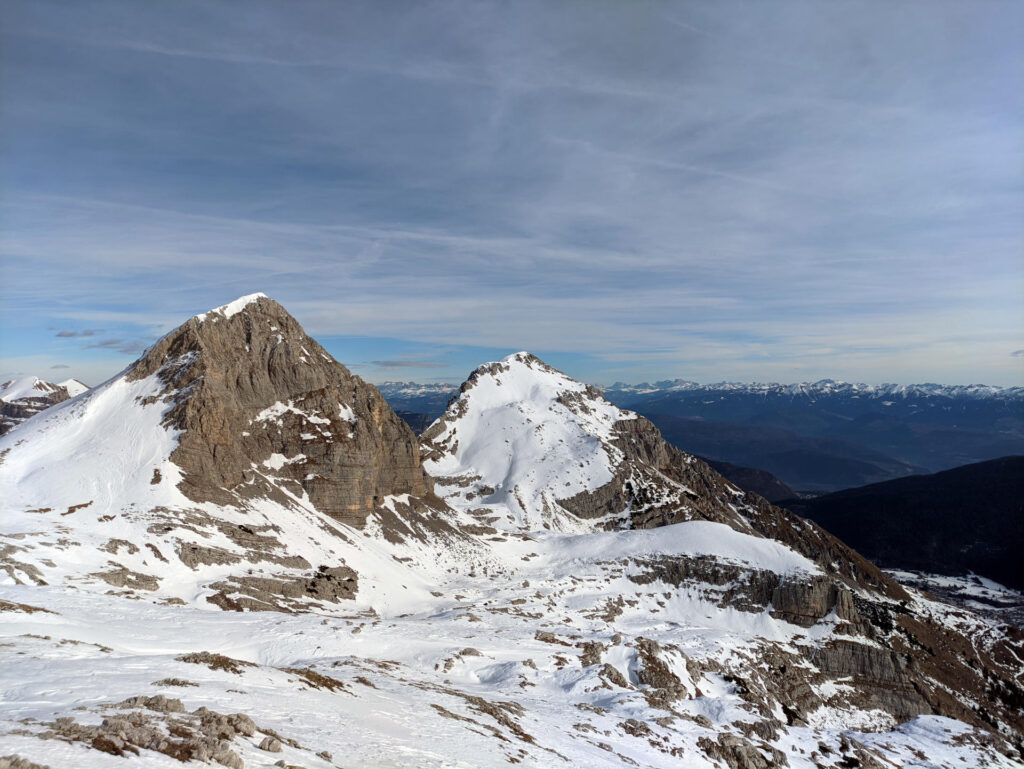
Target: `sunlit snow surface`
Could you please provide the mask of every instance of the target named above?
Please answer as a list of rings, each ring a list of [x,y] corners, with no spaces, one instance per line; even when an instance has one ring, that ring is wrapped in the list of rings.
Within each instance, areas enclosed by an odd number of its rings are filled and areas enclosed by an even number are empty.
[[[43,398],[53,391],[53,385],[34,376],[26,376],[0,384],[0,400],[11,402],[27,398]]]
[[[667,555],[710,555],[728,563],[795,576],[817,571],[810,561],[779,543],[742,534],[721,524],[697,521],[646,531],[574,532],[524,530],[549,488],[587,489],[608,479],[611,459],[600,438],[623,413],[611,407],[580,414],[564,408],[557,391],[513,375],[501,379],[513,395],[483,386],[468,413],[458,452],[443,473],[474,472],[522,500],[517,527],[462,542],[387,541],[375,519],[362,532],[337,524],[294,495],[288,505],[257,499],[244,509],[191,503],[176,488],[181,473],[169,458],[177,437],[164,426],[158,381],[114,379],[24,425],[0,441],[0,545],[6,558],[0,579],[0,756],[16,754],[51,768],[182,767],[174,758],[146,750],[138,757],[116,757],[84,745],[39,737],[57,717],[96,725],[111,712],[100,707],[142,694],[180,698],[186,709],[248,714],[259,725],[295,742],[276,754],[259,749],[262,733],[231,742],[247,767],[272,767],[279,761],[311,769],[405,767],[499,768],[514,760],[530,767],[711,767],[699,744],[753,718],[733,683],[718,673],[691,674],[685,658],[738,670],[758,664],[759,648],[812,649],[832,636],[838,621],[833,614],[807,630],[760,613],[724,607],[706,587],[634,581],[644,561]],[[223,612],[206,601],[211,583],[230,573],[281,574],[282,568],[261,560],[187,566],[175,556],[182,542],[214,546],[250,557],[216,527],[217,522],[275,527],[281,554],[301,555],[312,564],[347,564],[360,575],[356,599],[298,614]],[[955,721],[925,716],[893,729],[885,714],[852,712],[837,706],[815,714],[815,728],[785,728],[769,745],[785,753],[791,767],[840,766],[842,737],[870,746],[902,767],[1013,766],[955,738],[969,729]],[[639,678],[641,637],[661,643],[664,661],[686,690],[673,719],[649,702]],[[114,563],[160,579],[157,589],[127,595],[94,576]],[[177,659],[201,650],[251,663],[237,673]],[[600,644],[600,664],[583,664],[588,644]],[[391,497],[384,505],[396,511],[409,500]],[[943,608],[921,601],[942,622]],[[509,398],[522,400],[522,411],[509,410]],[[651,731],[638,736],[635,721]]]
[[[229,303],[204,313],[199,314],[195,316],[199,321],[216,320],[218,316],[227,319],[242,311],[246,307],[262,298],[267,298],[265,294],[261,292],[241,297]]]
[[[90,389],[89,386],[76,379],[72,378],[63,381],[57,384],[66,388],[68,391],[70,397],[74,397]]]
[[[665,599],[591,567],[539,558],[516,572],[489,572],[484,580],[452,575],[438,580],[441,596],[421,599],[400,614],[340,611],[325,615],[240,614],[172,606],[48,587],[0,587],[0,599],[46,608],[56,613],[3,613],[0,683],[5,699],[0,737],[3,754],[16,753],[53,767],[180,766],[176,761],[147,750],[141,759],[115,759],[101,752],[33,736],[43,724],[66,714],[96,724],[104,716],[94,708],[140,694],[179,697],[189,710],[204,706],[222,713],[241,712],[299,744],[278,755],[258,750],[258,737],[236,739],[232,745],[249,767],[269,767],[281,759],[305,767],[498,767],[513,759],[533,767],[709,766],[696,741],[749,716],[731,684],[714,674],[691,681],[681,660],[672,666],[684,681],[704,694],[678,703],[681,711],[710,719],[711,729],[681,718],[662,728],[653,721],[665,713],[648,706],[637,686],[635,638],[641,635],[678,647],[689,656],[728,660],[751,655],[750,638],[770,636],[782,643],[797,642],[797,629],[763,615],[723,610],[681,592]],[[838,760],[841,733],[874,747],[903,767],[972,767],[1014,765],[951,740],[969,729],[949,719],[922,717],[891,731],[874,734],[848,730],[851,723],[786,730],[773,745],[786,753],[791,767],[813,767],[809,754],[823,742]],[[603,657],[629,681],[631,688],[605,687],[595,666],[581,667],[579,642],[596,641],[609,645]],[[199,649],[258,664],[237,674],[175,659]],[[588,617],[587,607],[599,607],[613,590],[638,601],[612,623]],[[682,761],[621,730],[626,718],[648,722],[662,746],[680,749]],[[515,730],[480,710],[475,697],[490,703],[516,703],[522,710],[510,710]],[[292,670],[310,668],[341,683],[335,691],[312,688]],[[539,640],[536,631],[545,630],[567,646]],[[155,683],[168,679],[199,685],[179,686]],[[331,762],[315,756],[324,750],[332,755]]]
[[[456,405],[461,413],[433,442],[447,450],[442,457],[425,463],[426,471],[438,478],[470,479],[494,490],[481,501],[513,523],[532,530],[556,522],[544,511],[560,511],[557,500],[598,489],[612,480],[614,468],[621,459],[620,452],[608,443],[616,421],[635,418],[633,413],[621,410],[601,398],[595,400],[586,395],[586,386],[548,367],[527,353],[514,354],[493,365],[499,370],[479,374],[472,386],[460,395]],[[575,408],[566,396],[583,398],[586,408]]]

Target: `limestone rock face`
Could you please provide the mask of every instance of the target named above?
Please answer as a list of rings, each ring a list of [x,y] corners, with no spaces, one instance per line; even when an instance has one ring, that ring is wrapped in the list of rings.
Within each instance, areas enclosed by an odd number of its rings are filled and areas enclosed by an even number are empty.
[[[178,488],[192,501],[231,505],[255,496],[307,498],[317,509],[344,523],[359,526],[388,496],[405,495],[421,499],[432,494],[421,464],[415,435],[390,408],[376,389],[332,358],[281,305],[263,295],[255,295],[191,319],[155,344],[126,374],[130,381],[158,373],[175,405],[165,415],[165,424],[180,431],[172,459],[184,472]]]

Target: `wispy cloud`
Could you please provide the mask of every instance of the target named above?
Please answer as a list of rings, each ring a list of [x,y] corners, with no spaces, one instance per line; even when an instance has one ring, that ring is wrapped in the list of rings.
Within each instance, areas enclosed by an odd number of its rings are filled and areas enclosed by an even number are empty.
[[[94,349],[113,350],[128,355],[135,355],[139,354],[145,350],[146,346],[144,342],[136,340],[127,340],[116,338],[110,338],[94,344],[86,345],[90,349]]]
[[[90,337],[103,333],[104,329],[85,329],[81,330],[59,330],[56,335],[59,338]]]
[[[1023,303],[1024,149],[1019,140],[1024,54],[1014,33],[1024,17],[1020,4],[849,5],[796,2],[774,7],[644,2],[616,5],[467,2],[416,5],[350,4],[288,8],[254,1],[242,14],[224,4],[60,3],[17,1],[0,40],[5,79],[0,302],[0,351],[13,360],[47,348],[68,363],[66,339],[83,338],[82,354],[126,357],[188,316],[248,292],[265,291],[286,305],[315,335],[390,337],[415,345],[573,351],[591,357],[590,379],[826,376],[1012,382],[1020,379],[1019,310]],[[381,349],[361,355],[369,370],[426,369],[444,356],[407,359]]]

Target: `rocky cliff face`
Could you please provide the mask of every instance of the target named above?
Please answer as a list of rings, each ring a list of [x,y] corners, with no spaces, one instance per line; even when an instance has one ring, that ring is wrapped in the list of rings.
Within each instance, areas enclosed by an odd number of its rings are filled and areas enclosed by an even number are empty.
[[[44,381],[33,376],[21,379],[8,381],[0,385],[0,435],[5,435],[22,422],[53,405],[67,400],[71,395],[65,386]]]
[[[192,501],[227,505],[262,495],[286,502],[289,496],[308,499],[317,509],[342,522],[359,527],[390,496],[429,497],[432,492],[420,462],[417,441],[409,427],[393,413],[378,391],[332,358],[277,302],[258,294],[193,318],[155,344],[126,374],[129,382],[156,374],[166,387],[158,396],[174,403],[164,416],[165,424],[180,432],[172,460],[183,472],[179,488]]]

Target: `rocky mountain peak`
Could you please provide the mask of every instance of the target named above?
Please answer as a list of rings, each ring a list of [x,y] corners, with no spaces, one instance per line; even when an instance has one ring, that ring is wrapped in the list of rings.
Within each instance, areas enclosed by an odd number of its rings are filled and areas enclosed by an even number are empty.
[[[381,537],[393,544],[437,535],[458,538],[447,523],[447,507],[436,497],[421,465],[416,438],[375,389],[332,358],[280,304],[258,294],[193,317],[159,340],[119,376],[39,415],[0,440],[0,496],[13,545],[0,534],[0,566],[17,582],[57,583],[64,580],[146,593],[166,600],[209,601],[225,608],[281,608],[353,597],[357,570],[370,563],[369,592],[377,582],[400,581],[380,556],[366,552],[358,529],[365,529],[375,553]]]
[[[610,443],[613,426],[622,419],[633,418],[605,401],[598,390],[570,378],[529,353],[520,352],[476,368],[450,403],[447,411],[424,432],[420,439],[429,473],[475,497],[483,496],[504,507],[510,525],[528,528],[574,528],[578,521],[558,500],[593,490],[610,481],[620,452]]]
[[[262,294],[253,294],[194,317],[156,343],[126,372],[129,382],[156,375],[164,385],[159,397],[174,403],[164,417],[165,424],[179,431],[178,446],[170,459],[184,471],[178,488],[193,501],[232,504],[254,496],[306,498],[319,510],[340,521],[358,526],[390,496],[405,495],[420,498],[430,495],[430,487],[420,463],[416,438],[375,389],[332,358],[279,303]]]
[[[458,478],[485,491],[493,487],[514,508],[549,511],[550,518],[539,525],[557,527],[573,520],[598,528],[649,528],[695,517],[728,523],[739,529],[750,529],[733,508],[742,494],[699,460],[668,445],[650,422],[605,400],[600,391],[559,372],[530,353],[521,352],[476,368],[442,416],[420,436],[429,471],[436,476]]]

